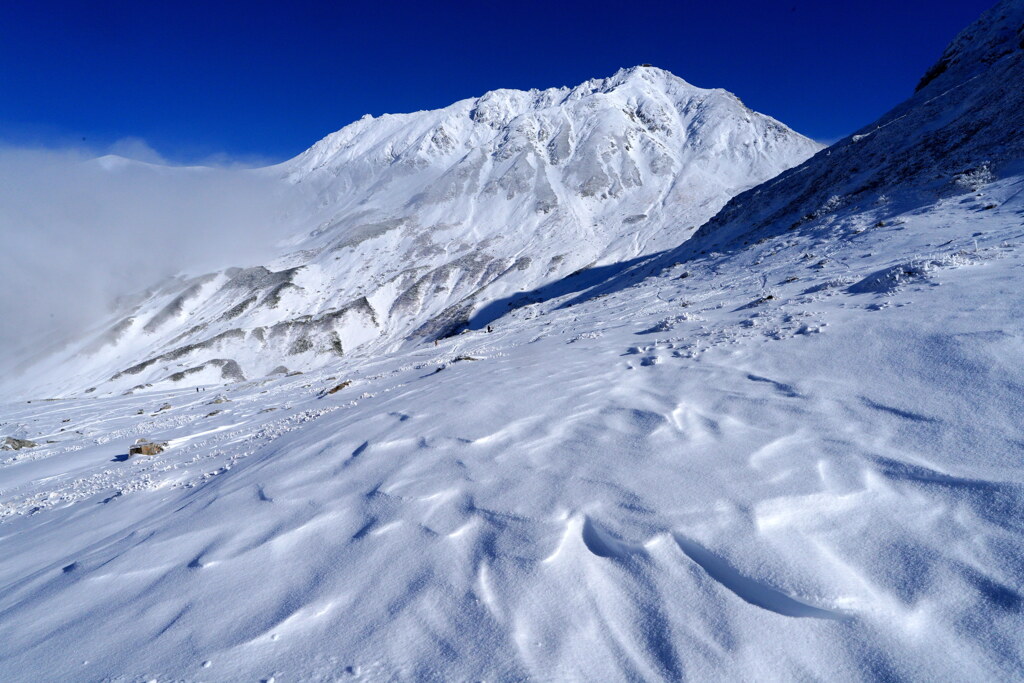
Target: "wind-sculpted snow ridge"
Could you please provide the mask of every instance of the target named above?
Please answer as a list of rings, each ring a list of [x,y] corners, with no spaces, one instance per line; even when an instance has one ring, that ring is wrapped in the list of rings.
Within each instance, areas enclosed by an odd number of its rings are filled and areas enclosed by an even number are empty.
[[[257,172],[285,178],[304,208],[290,210],[294,232],[276,262],[168,282],[105,323],[105,329],[20,377],[13,389],[67,395],[90,388],[102,394],[190,385],[202,374],[190,372],[213,359],[233,359],[247,378],[263,376],[279,365],[308,371],[360,349],[367,354],[427,342],[465,329],[479,309],[510,294],[560,280],[574,271],[652,253],[682,241],[732,196],[806,159],[821,147],[766,116],[751,111],[729,92],[697,88],[667,72],[653,67],[636,67],[574,87],[534,91],[498,90],[439,110],[363,119],[341,129],[287,163]]]

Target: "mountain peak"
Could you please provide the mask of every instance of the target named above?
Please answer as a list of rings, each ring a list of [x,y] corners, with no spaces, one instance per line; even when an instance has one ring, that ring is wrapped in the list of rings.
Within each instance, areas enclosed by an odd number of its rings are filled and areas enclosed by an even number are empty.
[[[608,77],[591,79],[570,89],[574,93],[581,95],[600,93],[608,93],[626,86],[633,86],[643,90],[652,89],[665,92],[670,91],[690,91],[697,92],[705,90],[692,85],[680,77],[667,70],[647,64],[619,68],[615,73]]]
[[[529,127],[542,137],[554,135],[567,115],[584,127],[611,126],[617,137],[628,130],[648,129],[648,133],[671,135],[675,128],[683,140],[689,127],[685,122],[699,111],[701,127],[736,126],[742,128],[756,119],[777,130],[794,134],[772,118],[749,111],[735,95],[721,89],[702,89],[663,69],[648,65],[639,65],[620,69],[609,77],[591,79],[573,87],[554,87],[541,90],[495,89],[474,98],[467,98],[440,109],[401,114],[385,114],[375,118],[368,115],[323,138],[315,146],[280,167],[292,181],[301,181],[310,174],[346,163],[374,148],[379,160],[389,164],[412,153],[421,161],[441,155],[462,155],[492,139],[518,137]],[[555,147],[573,146],[576,134],[564,129]],[[725,132],[718,140],[727,146],[730,155],[737,151]],[[817,144],[803,139],[802,143],[814,148]],[[532,141],[540,145],[540,137]]]
[[[633,66],[620,68],[611,78],[611,80],[626,80],[636,78],[652,83],[656,82],[669,80],[682,83],[689,85],[686,81],[677,75],[665,69],[648,64],[641,64]]]
[[[286,178],[295,194],[294,231],[277,258],[239,275],[224,272],[160,292],[111,319],[89,378],[81,380],[105,392],[164,386],[215,372],[210,364],[232,360],[246,377],[262,376],[278,365],[310,370],[366,344],[381,349],[451,334],[495,315],[494,303],[599,263],[621,262],[677,245],[734,195],[804,160],[821,146],[768,117],[749,110],[725,91],[696,88],[663,69],[640,65],[575,86],[530,91],[499,89],[434,110],[363,118],[324,138],[304,153],[268,171]]]

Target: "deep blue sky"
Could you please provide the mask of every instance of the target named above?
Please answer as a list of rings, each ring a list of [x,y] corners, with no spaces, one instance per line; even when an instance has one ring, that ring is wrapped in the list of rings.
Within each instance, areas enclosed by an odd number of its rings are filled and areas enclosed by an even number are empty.
[[[995,0],[732,1],[672,2],[649,0],[616,3],[518,2],[306,2],[299,0],[194,3],[135,0],[128,2],[16,2],[0,2],[0,144],[55,146],[83,144],[99,149],[123,137],[142,138],[169,160],[190,161],[220,154],[229,158],[279,160],[295,155],[323,136],[364,115],[434,108],[499,87],[525,88],[570,85],[645,61],[669,70],[696,85],[730,89],[754,109],[773,115],[802,133],[823,140],[836,139],[869,122],[906,97],[949,40]]]

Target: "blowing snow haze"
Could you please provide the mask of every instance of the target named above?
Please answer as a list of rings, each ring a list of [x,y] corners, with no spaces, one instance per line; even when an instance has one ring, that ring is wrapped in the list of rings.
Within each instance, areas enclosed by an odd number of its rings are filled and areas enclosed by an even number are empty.
[[[151,153],[152,163],[111,155],[97,158],[83,151],[0,148],[0,232],[3,236],[5,256],[0,273],[0,368],[25,359],[26,352],[51,351],[86,331],[112,309],[118,296],[135,294],[178,272],[246,264],[266,256],[279,236],[286,211],[282,183],[273,176],[235,167],[169,167]],[[133,145],[131,151],[145,152],[145,146]]]

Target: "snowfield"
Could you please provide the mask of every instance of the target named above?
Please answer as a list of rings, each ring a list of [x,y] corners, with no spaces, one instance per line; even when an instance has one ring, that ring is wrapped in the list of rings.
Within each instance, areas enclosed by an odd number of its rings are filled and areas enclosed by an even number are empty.
[[[625,224],[602,222],[585,266],[493,279],[484,289],[440,290],[468,304],[449,336],[414,334],[439,308],[426,296],[366,341],[302,366],[238,376],[226,357],[206,355],[194,371],[167,357],[141,368],[156,381],[81,393],[72,351],[43,365],[54,392],[0,404],[0,444],[35,446],[0,451],[0,680],[170,681],[503,680],[1023,680],[1024,669],[1024,143],[1020,131],[1024,63],[1024,0],[1003,0],[956,39],[913,97],[872,126],[736,198],[695,233],[672,221],[667,201],[652,238],[676,225],[678,240],[650,248],[604,240]],[[206,303],[234,287],[275,297],[290,316],[325,283],[323,267],[253,270],[179,283]],[[358,138],[358,123],[312,149],[303,163],[317,169]],[[99,376],[142,346],[115,346],[102,362],[87,356],[82,367]],[[126,455],[140,437],[168,446],[155,456]],[[169,304],[156,296],[129,325],[141,326]],[[398,290],[383,286],[365,299],[374,312]],[[250,325],[278,314],[241,308]],[[187,301],[153,324],[174,326]],[[169,349],[165,330],[146,350]],[[184,373],[180,380],[158,380],[156,370]],[[266,350],[263,365],[286,365]],[[352,234],[335,227],[327,242]]]
[[[3,455],[0,674],[5,680],[69,679],[334,680],[345,673],[372,679],[814,678],[1011,679],[1021,674],[1024,480],[1020,467],[1024,413],[1024,306],[1017,286],[1024,261],[1024,179],[995,183],[975,203],[954,199],[826,246],[808,236],[781,237],[734,256],[705,257],[565,308],[572,295],[519,309],[486,332],[470,332],[412,352],[343,360],[329,371],[222,386],[112,398],[35,401],[4,406],[4,424],[43,445]],[[171,442],[164,454],[119,461],[139,436]],[[919,254],[911,263],[891,263],[894,254]]]

